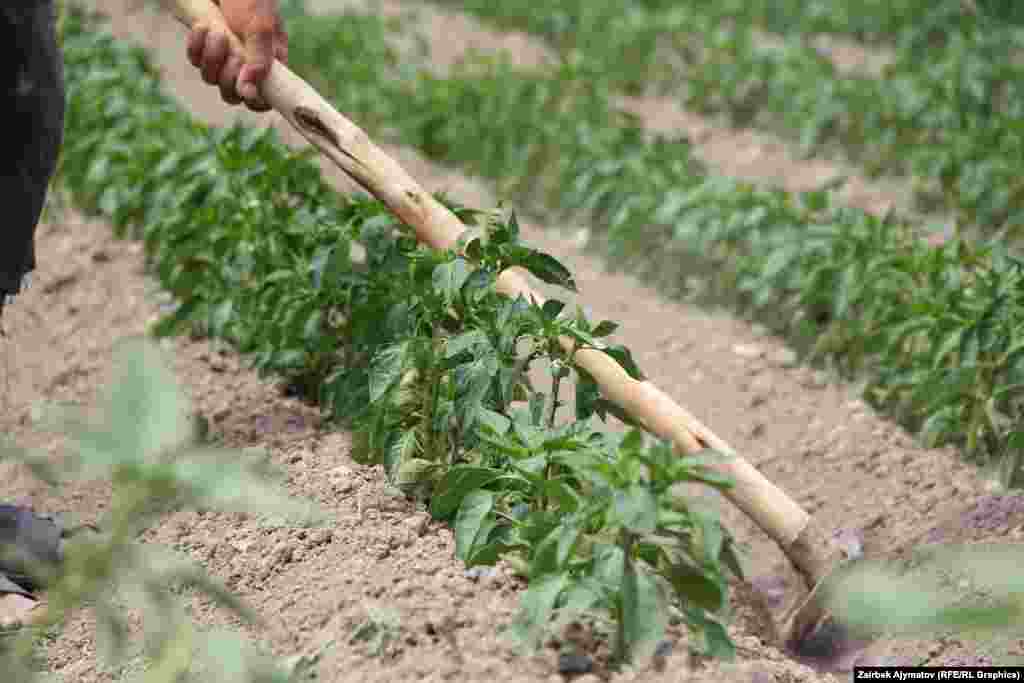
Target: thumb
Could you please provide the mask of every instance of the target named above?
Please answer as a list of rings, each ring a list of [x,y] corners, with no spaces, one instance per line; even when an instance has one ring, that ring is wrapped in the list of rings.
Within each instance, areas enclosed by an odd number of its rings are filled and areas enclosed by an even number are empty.
[[[239,93],[244,99],[251,100],[258,98],[259,94],[258,87],[268,75],[274,59],[274,53],[276,30],[275,23],[271,20],[254,20],[249,25],[248,29],[243,36],[244,45],[247,53],[244,64],[239,74]]]

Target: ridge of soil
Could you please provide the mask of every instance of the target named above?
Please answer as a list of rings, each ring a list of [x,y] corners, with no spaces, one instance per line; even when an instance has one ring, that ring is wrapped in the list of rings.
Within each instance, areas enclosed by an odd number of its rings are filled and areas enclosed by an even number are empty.
[[[231,350],[211,340],[170,340],[175,370],[215,432],[228,446],[263,446],[288,473],[288,490],[316,501],[338,517],[330,531],[264,527],[242,516],[189,512],[172,515],[146,538],[186,552],[242,596],[271,626],[248,636],[280,656],[319,653],[322,681],[562,681],[554,647],[533,655],[517,654],[499,634],[514,614],[521,583],[501,564],[495,571],[467,572],[454,557],[453,533],[408,502],[388,495],[380,468],[359,466],[348,457],[349,435],[321,426],[318,410],[288,396],[273,382],[263,381]],[[1019,542],[1024,532],[1022,497],[998,493],[951,449],[924,449],[896,425],[872,413],[851,388],[809,368],[797,367],[782,342],[722,313],[666,301],[625,274],[609,274],[562,232],[526,223],[523,239],[563,260],[577,276],[582,301],[595,302],[622,327],[618,336],[659,386],[693,412],[815,516],[824,528],[863,543],[866,557],[894,554],[924,542]],[[89,403],[109,377],[111,349],[122,336],[142,333],[157,312],[161,297],[143,272],[141,244],[115,240],[107,224],[68,211],[39,226],[37,284],[6,310],[5,401],[0,427],[18,442],[59,454],[65,443],[31,425],[32,406],[40,399]],[[760,592],[736,591],[733,600],[738,661],[731,665],[695,661],[686,654],[686,635],[675,626],[668,637],[675,644],[662,672],[644,668],[613,676],[612,681],[837,681],[791,660],[764,642],[769,638],[757,603],[765,602],[776,615],[803,592],[779,549],[734,508],[722,505],[723,521],[748,548],[747,568]],[[219,126],[238,116],[255,125],[275,125],[292,145],[302,140],[275,114],[259,116],[226,107],[184,59],[184,31],[169,19],[138,11],[133,0],[100,0],[115,33],[151,48],[169,90],[200,119]],[[873,661],[916,663],[977,662],[982,654],[1010,664],[1024,661],[1024,633],[1012,633],[997,642],[976,644],[953,637],[882,642],[869,653]],[[109,487],[100,481],[51,492],[19,466],[4,464],[1,499],[49,510],[71,510],[85,521],[95,521],[108,502]],[[73,618],[61,639],[46,650],[50,666],[68,681],[116,681],[122,676],[99,665],[89,615]],[[495,204],[486,184],[423,160],[413,149],[386,147],[428,190],[444,190],[457,199],[483,208]],[[395,638],[379,656],[352,639],[353,631],[370,617],[387,624],[387,611],[393,611]],[[232,623],[201,600],[193,600],[192,614],[205,627]],[[324,173],[342,192],[353,187],[334,168]],[[465,28],[445,24],[449,44],[462,43],[451,35]],[[602,680],[592,673],[573,679],[582,683]]]

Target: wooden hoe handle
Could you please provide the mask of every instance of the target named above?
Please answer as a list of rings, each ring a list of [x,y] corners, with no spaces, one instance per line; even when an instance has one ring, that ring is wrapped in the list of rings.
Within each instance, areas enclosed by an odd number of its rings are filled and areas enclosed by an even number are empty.
[[[728,457],[715,468],[733,478],[736,484],[724,494],[780,546],[810,587],[816,585],[833,567],[835,554],[825,536],[819,532],[807,512],[690,413],[649,381],[633,380],[612,357],[597,349],[583,349],[575,353],[575,361],[597,381],[603,394],[654,435],[672,442],[680,453],[689,454],[709,447]],[[427,193],[403,168],[371,141],[365,132],[340,113],[313,88],[279,61],[275,61],[261,89],[264,99],[320,151],[380,201],[416,233],[421,242],[438,249],[453,248],[466,226],[449,210]],[[173,14],[187,27],[204,26],[228,35],[234,50],[245,51],[241,41],[228,29],[219,8],[209,0],[169,0]],[[542,304],[544,300],[516,269],[508,269],[498,277],[498,290],[510,296],[521,295]],[[574,348],[571,339],[561,340],[568,353]]]

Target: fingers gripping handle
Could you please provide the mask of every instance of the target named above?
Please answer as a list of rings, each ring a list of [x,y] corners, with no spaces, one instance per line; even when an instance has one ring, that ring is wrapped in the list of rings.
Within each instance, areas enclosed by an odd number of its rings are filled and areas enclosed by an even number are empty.
[[[201,26],[205,26],[222,31],[228,36],[232,49],[244,51],[243,43],[228,27],[225,19],[218,6],[210,0],[165,0],[165,4],[169,5],[169,9],[180,22],[190,28]]]

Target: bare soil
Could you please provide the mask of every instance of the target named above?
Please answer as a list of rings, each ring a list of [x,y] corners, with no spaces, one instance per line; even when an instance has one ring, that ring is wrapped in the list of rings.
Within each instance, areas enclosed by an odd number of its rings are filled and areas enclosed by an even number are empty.
[[[538,654],[518,654],[500,634],[515,612],[522,584],[506,568],[470,573],[455,560],[452,533],[409,502],[388,494],[380,468],[359,466],[348,457],[349,435],[322,425],[317,409],[288,396],[276,382],[260,380],[231,349],[210,341],[179,338],[169,343],[176,371],[215,433],[230,446],[263,446],[289,473],[288,490],[324,505],[339,521],[330,531],[262,527],[245,516],[183,512],[170,517],[147,537],[188,553],[245,598],[271,625],[248,635],[278,655],[319,654],[322,681],[559,681],[557,641]],[[798,367],[782,342],[726,314],[670,302],[626,274],[613,274],[579,250],[571,232],[529,223],[524,238],[564,260],[577,276],[582,300],[623,324],[619,335],[654,381],[712,428],[846,542],[862,542],[866,556],[896,556],[923,543],[993,541],[1019,543],[1024,532],[1024,508],[1020,497],[1001,493],[950,449],[927,449],[863,403],[853,388],[811,368]],[[34,287],[7,310],[2,428],[19,442],[60,454],[63,440],[31,425],[32,406],[41,399],[90,403],[110,376],[111,351],[119,339],[144,332],[159,307],[158,290],[144,274],[140,244],[115,240],[108,225],[70,212],[54,212],[38,231],[39,269]],[[805,682],[843,680],[799,664],[765,643],[771,638],[759,605],[765,602],[776,616],[803,593],[779,549],[735,509],[722,505],[725,522],[748,548],[747,567],[757,589],[736,591],[731,632],[739,647],[739,661],[729,666],[689,657],[685,633],[674,627],[668,640],[674,645],[660,672],[645,665],[611,680]],[[286,141],[299,141],[276,114],[257,116],[226,107],[185,61],[183,30],[171,21],[137,11],[134,0],[99,0],[117,34],[152,47],[169,89],[199,118],[219,126],[237,115],[257,125],[277,125]],[[866,656],[868,660],[931,664],[989,656],[1004,664],[1024,661],[1024,632],[976,644],[954,637],[879,642]],[[89,522],[107,506],[110,488],[102,481],[51,492],[17,465],[0,465],[0,498],[49,510],[69,510]],[[98,663],[88,613],[76,617],[48,652],[49,664],[66,680],[88,683],[121,679]],[[488,185],[423,160],[413,149],[387,148],[429,190],[443,190],[472,205],[493,206]],[[369,618],[387,626],[395,636],[380,653],[351,636]],[[493,43],[468,22],[444,23],[447,44]],[[222,625],[231,619],[197,599],[191,612],[202,625]],[[333,169],[325,173],[342,192],[352,187]],[[591,683],[608,677],[600,669],[573,680]]]

